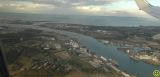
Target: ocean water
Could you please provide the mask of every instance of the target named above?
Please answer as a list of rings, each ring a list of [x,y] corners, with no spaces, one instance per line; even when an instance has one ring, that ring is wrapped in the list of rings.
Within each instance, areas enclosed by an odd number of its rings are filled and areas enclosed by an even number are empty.
[[[155,21],[149,19],[132,17],[125,17],[107,16],[78,16],[60,15],[48,15],[30,14],[20,14],[6,13],[2,13],[1,15],[0,13],[0,18],[18,19],[28,20],[37,21],[51,21],[58,22],[71,23],[82,24],[102,26],[137,26],[141,25],[146,26],[160,26],[159,20]],[[113,46],[106,46],[103,44],[99,42],[95,39],[91,37],[75,33],[64,31],[58,31],[56,32],[61,33],[70,36],[70,37],[77,38],[82,44],[88,48],[93,52],[100,56],[102,55],[103,56],[107,58],[111,58],[117,60],[119,64],[119,68],[122,70],[127,71],[128,73],[137,75],[139,77],[152,77],[152,73],[154,69],[160,69],[160,66],[155,68],[155,66],[148,64],[145,63],[141,61],[138,62],[134,61],[128,57],[128,55],[118,50]],[[42,30],[51,31],[52,31],[52,29],[46,28],[41,28]],[[27,27],[29,27],[28,25]]]
[[[154,20],[152,19],[140,17],[128,17],[112,16],[86,16],[76,15],[78,16],[74,15],[55,15],[35,14],[31,14],[15,13],[0,13],[0,18],[17,19],[23,20],[40,21],[50,21],[57,22],[66,23],[81,24],[95,26],[160,26],[160,20],[156,19],[158,20],[154,19]]]

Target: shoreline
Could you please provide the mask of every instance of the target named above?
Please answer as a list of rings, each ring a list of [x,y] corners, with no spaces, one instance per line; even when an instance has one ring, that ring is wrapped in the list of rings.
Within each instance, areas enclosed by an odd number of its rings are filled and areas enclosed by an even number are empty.
[[[70,24],[62,23],[61,26],[56,26],[54,27],[50,25],[52,24],[43,26],[42,27],[56,28],[55,29],[68,31],[82,34],[90,36],[97,39],[98,40],[105,40],[109,41],[113,44],[118,45],[122,45],[123,47],[126,43],[126,45],[136,46],[137,48],[141,48],[141,44],[144,44],[142,43],[130,42],[129,40],[125,40],[119,41],[122,39],[118,39],[112,38],[114,39],[108,38],[107,38],[102,34],[108,33],[104,30],[102,30],[94,29],[98,31],[93,31],[93,33],[91,29],[91,31],[89,30],[85,30],[89,28],[93,29],[91,28],[93,27],[97,27],[101,29],[101,27],[104,28],[112,28],[110,29],[115,28],[122,28],[120,27],[115,27],[107,26],[109,27],[105,26],[86,26],[78,24],[76,24],[76,27],[74,24]],[[136,60],[146,62],[144,63],[148,63],[154,65],[160,65],[160,63],[155,63],[153,60],[152,62],[147,60],[145,61],[140,59],[138,60],[138,58],[132,55],[128,54],[128,56],[132,59]],[[142,29],[146,27],[141,27],[141,26],[139,27],[132,27],[135,28],[142,28]],[[144,40],[145,41],[148,43],[149,42],[150,44],[150,41]],[[126,28],[132,28],[130,27],[123,27]],[[145,28],[149,28],[151,27],[147,27]],[[147,46],[151,48],[153,47]],[[124,52],[126,52],[125,50]],[[137,54],[139,54],[138,52]],[[78,29],[79,28],[81,29]]]
[[[159,61],[155,62],[153,60],[149,59],[147,60],[147,59],[140,59],[140,57],[139,57],[141,55],[137,54],[138,52],[135,51],[131,51],[130,47],[129,47],[128,48],[126,47],[127,48],[119,46],[119,43],[114,43],[110,41],[110,43],[108,41],[106,42],[105,41],[99,40],[101,42],[106,45],[107,44],[107,45],[112,45],[117,47],[117,50],[121,51],[122,52],[126,53],[132,59],[136,61],[142,61],[148,64],[155,65],[155,66],[160,66],[160,62]],[[134,48],[134,47],[133,47]],[[138,56],[139,55],[139,56]]]
[[[124,77],[137,77],[135,75],[129,74],[123,71],[118,68],[119,66],[117,61],[116,63],[116,61],[112,59],[108,59],[102,56],[97,56],[97,54],[95,54],[95,53],[91,51],[87,48],[84,46],[80,44],[80,46],[82,46],[88,50],[90,51],[87,53],[91,55],[95,57],[93,58],[96,58],[104,62],[107,67],[109,67],[118,73],[122,74]]]
[[[49,31],[50,31],[50,30],[49,29]]]

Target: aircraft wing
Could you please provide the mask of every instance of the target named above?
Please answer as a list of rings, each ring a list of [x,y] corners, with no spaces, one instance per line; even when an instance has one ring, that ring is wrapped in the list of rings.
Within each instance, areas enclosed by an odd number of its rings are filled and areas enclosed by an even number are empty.
[[[156,17],[156,18],[160,19],[160,7],[154,6],[150,4],[145,0],[135,0],[137,5],[138,6],[140,10],[142,10],[147,13],[151,15],[152,16]]]

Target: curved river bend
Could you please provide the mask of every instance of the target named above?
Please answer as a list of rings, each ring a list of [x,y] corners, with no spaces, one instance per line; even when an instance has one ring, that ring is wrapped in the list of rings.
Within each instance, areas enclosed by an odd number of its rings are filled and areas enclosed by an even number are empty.
[[[133,74],[139,77],[153,77],[152,73],[154,69],[158,69],[160,69],[160,67],[157,67],[155,68],[155,66],[148,64],[145,63],[141,61],[138,62],[133,60],[128,57],[128,55],[116,49],[116,47],[109,45],[107,45],[107,46],[102,43],[99,42],[95,39],[89,36],[84,35],[72,32],[64,31],[56,30],[48,28],[41,27],[28,25],[22,25],[24,26],[20,25],[22,26],[16,26],[14,27],[19,27],[37,29],[45,31],[55,32],[66,35],[72,38],[76,38],[81,44],[85,46],[90,50],[95,53],[99,56],[103,56],[107,58],[110,58],[116,60],[119,64],[119,68],[124,71],[126,71],[131,74]]]
[[[155,71],[153,70],[158,68],[159,70],[160,68],[160,67],[157,67],[155,68],[155,66],[148,64],[145,63],[141,61],[138,62],[133,60],[128,57],[128,55],[121,51],[117,50],[117,48],[116,47],[111,45],[107,45],[107,46],[102,43],[101,43],[95,39],[89,36],[84,35],[76,33],[65,31],[57,31],[56,29],[56,32],[61,33],[70,37],[78,39],[78,41],[89,49],[93,52],[100,56],[105,56],[103,57],[110,58],[116,60],[119,64],[119,68],[122,70],[126,71],[131,74],[133,74],[139,77],[153,77],[152,72]]]

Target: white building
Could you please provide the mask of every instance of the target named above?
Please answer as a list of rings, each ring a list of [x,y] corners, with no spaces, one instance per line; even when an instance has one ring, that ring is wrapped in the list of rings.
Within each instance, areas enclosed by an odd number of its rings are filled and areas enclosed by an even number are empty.
[[[105,57],[101,56],[100,58],[105,61],[107,61],[107,59]]]
[[[70,44],[72,47],[77,48],[79,47],[79,44],[76,42],[72,40],[71,39]]]

